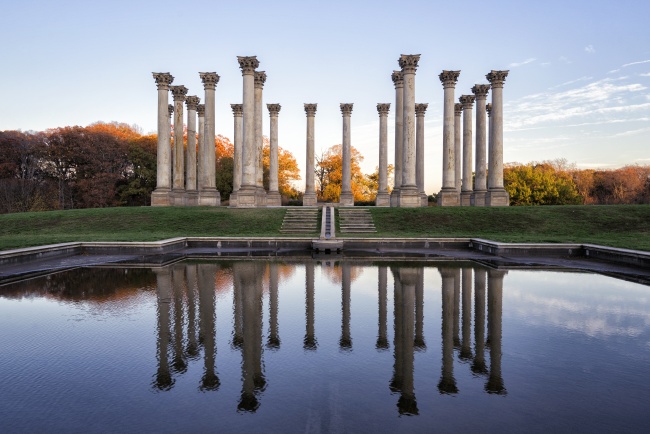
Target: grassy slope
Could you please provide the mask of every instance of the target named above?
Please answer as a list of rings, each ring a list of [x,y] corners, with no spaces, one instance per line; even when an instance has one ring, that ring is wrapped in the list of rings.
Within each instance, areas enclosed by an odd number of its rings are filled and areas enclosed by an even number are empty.
[[[650,205],[633,206],[561,206],[555,207],[463,208],[447,208],[437,207],[410,209],[370,208],[380,237],[474,237],[510,242],[571,242],[592,243],[650,251]],[[285,211],[279,208],[261,209],[237,209],[202,207],[157,207],[125,208],[74,210],[0,215],[0,249],[5,249],[72,241],[151,241],[180,236],[281,236],[279,231]]]

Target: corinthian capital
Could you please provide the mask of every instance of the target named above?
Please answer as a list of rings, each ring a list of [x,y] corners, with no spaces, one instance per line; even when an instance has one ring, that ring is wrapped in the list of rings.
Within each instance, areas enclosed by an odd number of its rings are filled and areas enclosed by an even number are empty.
[[[179,86],[170,86],[170,89],[172,93],[174,101],[185,101],[186,95],[189,89],[182,85],[177,85]]]
[[[489,117],[491,114],[492,109],[492,105],[491,103],[487,103],[489,104],[486,104],[486,111]]]
[[[455,116],[460,116],[462,113],[462,108],[463,108],[462,104],[458,103],[455,103],[454,106],[454,110]]]
[[[309,116],[315,116],[315,115],[317,108],[317,104],[309,104],[305,103],[304,106],[305,111],[308,117]]]
[[[196,110],[198,105],[200,102],[200,98],[197,96],[188,96],[185,101],[187,109],[190,110]]]
[[[454,88],[457,82],[458,78],[460,74],[460,70],[455,71],[451,70],[444,70],[439,74],[439,78],[444,88],[450,87]]]
[[[243,116],[243,104],[231,104],[231,108],[234,116],[237,117]]]
[[[170,118],[173,115],[174,111],[174,106],[171,104],[169,104],[168,107],[168,114]]]
[[[267,104],[267,108],[271,116],[278,116],[279,113],[281,109],[281,105],[279,104]]]
[[[255,71],[254,74],[254,84],[255,88],[263,88],[264,85],[267,77],[265,71]]]
[[[259,67],[259,62],[255,56],[236,56],[243,75],[253,74],[255,70]]]
[[[344,117],[345,116],[350,116],[353,108],[353,104],[351,103],[341,103],[340,106],[341,111]]]
[[[461,104],[463,109],[472,109],[474,101],[475,101],[475,96],[471,95],[463,95],[459,97],[459,101]]]
[[[200,77],[203,83],[205,90],[215,90],[217,84],[218,84],[220,77],[216,72],[199,72]]]
[[[399,65],[401,68],[403,73],[415,73],[418,66],[418,63],[420,58],[420,54],[414,55],[408,55],[402,54],[398,60]]]
[[[387,116],[389,112],[390,108],[390,103],[378,103],[377,106],[377,110],[380,116]]]
[[[395,88],[399,88],[403,87],[403,75],[402,71],[400,71],[394,70],[391,75],[391,78],[394,84]]]
[[[203,117],[205,112],[205,105],[203,104],[198,104],[197,107],[197,113],[199,117]]]
[[[491,83],[492,88],[502,88],[507,76],[508,76],[509,70],[491,70],[491,72],[486,75],[487,80]]]
[[[477,99],[484,99],[486,98],[488,94],[490,89],[490,85],[484,84],[475,84],[471,89],[472,93],[476,96]]]
[[[424,116],[425,113],[428,107],[428,104],[426,103],[417,103],[419,104],[415,104],[415,110],[416,116]]]
[[[156,72],[152,73],[152,74],[155,80],[157,87],[158,90],[167,90],[169,89],[169,85],[173,82],[174,78],[171,74],[167,72],[165,73],[154,73]]]

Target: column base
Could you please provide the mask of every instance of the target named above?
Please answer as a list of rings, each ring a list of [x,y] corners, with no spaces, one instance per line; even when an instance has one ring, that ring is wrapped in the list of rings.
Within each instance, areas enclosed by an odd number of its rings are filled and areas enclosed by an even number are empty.
[[[266,207],[267,205],[267,195],[265,190],[261,187],[257,187],[256,190],[256,203],[258,207]]]
[[[343,192],[340,194],[339,205],[342,206],[354,206],[354,197],[352,193],[353,192]]]
[[[393,207],[398,207],[399,205],[399,188],[394,188],[396,189],[393,189],[390,195],[390,206]]]
[[[509,206],[509,196],[508,192],[504,189],[496,189],[492,190],[488,190],[486,194],[485,202],[485,206],[491,206],[489,207],[498,206]]]
[[[170,194],[170,201],[173,207],[174,206],[184,206],[185,204],[185,190],[183,189],[177,189],[179,190],[172,189],[171,193]]]
[[[187,206],[198,206],[199,200],[199,193],[196,191],[186,191],[184,197],[184,205]]]
[[[420,194],[415,186],[403,186],[400,188],[399,199],[399,207],[421,207],[421,199]]]
[[[460,206],[460,196],[458,192],[457,192],[455,188],[447,188],[449,189],[442,188],[439,193],[437,202],[438,206]]]
[[[171,191],[168,189],[155,189],[151,195],[151,206],[171,206],[170,195]]]
[[[460,205],[463,206],[473,206],[473,201],[472,203],[473,196],[473,192],[471,191],[462,191],[460,197]]]
[[[391,204],[390,199],[391,201],[390,195],[385,191],[383,192],[378,192],[375,201],[375,206],[380,207],[389,207]]]
[[[198,206],[220,206],[220,194],[216,188],[212,189],[207,189],[199,191]]]
[[[473,196],[473,206],[482,207],[484,207],[486,203],[486,195],[487,191],[483,190],[479,191],[474,191]]]
[[[277,207],[281,206],[281,196],[279,192],[277,191],[271,191],[267,193],[266,198],[267,207]]]
[[[230,194],[229,199],[229,207],[237,207],[237,192],[234,192]]]
[[[316,206],[317,204],[317,198],[315,192],[310,192],[308,193],[306,192],[303,197],[303,206]]]
[[[237,202],[235,206],[238,208],[255,208],[257,204],[257,198],[256,189],[253,185],[249,187],[242,187],[238,190],[237,195]]]
[[[424,207],[428,207],[428,197],[426,193],[424,192],[420,192],[421,206]]]

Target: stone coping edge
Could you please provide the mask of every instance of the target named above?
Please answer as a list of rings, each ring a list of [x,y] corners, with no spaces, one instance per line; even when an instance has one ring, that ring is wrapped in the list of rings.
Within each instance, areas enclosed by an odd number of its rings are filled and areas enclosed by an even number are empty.
[[[588,244],[572,243],[507,243],[475,238],[344,238],[336,241],[343,241],[343,250],[380,251],[392,251],[442,249],[466,249],[496,256],[534,257],[551,256],[575,256],[645,267],[650,267],[650,252]],[[0,251],[0,266],[9,264],[86,254],[118,254],[141,255],[164,254],[188,248],[233,249],[254,250],[258,249],[287,250],[311,250],[313,245],[319,239],[290,237],[258,237],[254,238],[236,237],[178,237],[154,242],[72,242]]]

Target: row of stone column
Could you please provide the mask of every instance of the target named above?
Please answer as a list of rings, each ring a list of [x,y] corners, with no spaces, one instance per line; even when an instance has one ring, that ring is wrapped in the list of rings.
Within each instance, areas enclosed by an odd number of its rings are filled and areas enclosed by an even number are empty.
[[[214,72],[199,73],[204,85],[205,97],[205,104],[200,104],[199,96],[187,96],[188,89],[183,85],[172,86],[174,78],[170,73],[153,73],[158,91],[158,133],[157,156],[157,181],[156,188],[152,194],[152,206],[208,205],[215,206],[220,205],[220,195],[216,188],[214,145],[210,146],[215,141],[215,89],[220,77]],[[184,145],[184,102],[187,108],[187,152]],[[170,133],[172,115],[174,118],[173,151]],[[170,91],[172,92],[174,104],[168,104]],[[197,152],[197,115],[198,117],[198,155]]]

